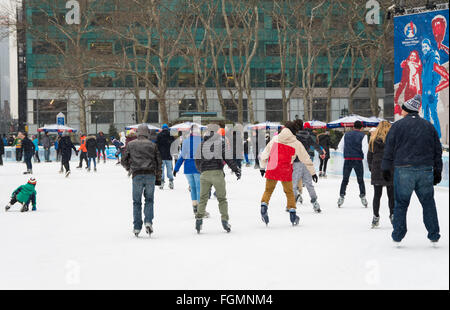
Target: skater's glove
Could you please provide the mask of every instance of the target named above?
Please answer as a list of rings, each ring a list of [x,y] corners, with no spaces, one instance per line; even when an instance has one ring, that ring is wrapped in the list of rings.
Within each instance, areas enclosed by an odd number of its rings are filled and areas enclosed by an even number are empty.
[[[176,177],[177,171],[174,170],[173,172],[173,176]]]
[[[262,169],[260,169],[261,176],[264,177],[266,172],[266,170]]]
[[[239,169],[235,171],[235,174],[237,178],[237,180],[240,180],[241,176],[241,170]]]
[[[162,184],[161,180],[156,180],[155,183],[156,186],[160,186]]]
[[[442,178],[442,172],[438,170],[434,170],[434,180],[433,184],[436,186],[437,185],[441,182]]]
[[[391,171],[389,170],[383,170],[383,178],[386,182],[390,182],[392,177],[391,175]]]
[[[312,179],[316,184],[318,182],[318,178],[316,174],[315,173],[312,177]]]
[[[79,151],[76,151],[76,156],[79,156]]]

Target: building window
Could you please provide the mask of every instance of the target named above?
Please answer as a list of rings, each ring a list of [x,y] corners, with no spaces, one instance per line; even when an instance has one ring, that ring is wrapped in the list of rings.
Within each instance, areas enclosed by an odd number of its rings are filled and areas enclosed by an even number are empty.
[[[225,117],[226,119],[234,122],[238,122],[238,110],[236,106],[233,102],[232,99],[225,99],[224,102],[226,109],[226,113]],[[248,112],[247,99],[243,99],[243,120],[244,122],[248,122]]]
[[[147,123],[159,123],[159,108],[158,101],[155,99],[150,99],[149,102],[148,112],[149,111],[147,118]],[[141,105],[142,117],[146,107],[146,100],[141,98],[140,103],[141,101]],[[136,107],[136,114],[137,112],[137,101],[135,101]],[[135,120],[137,123],[138,119],[136,116]]]
[[[48,55],[55,55],[64,53],[66,50],[65,42],[61,41],[57,41],[52,44],[47,42],[41,41],[33,41],[32,46],[32,50],[33,54]]]
[[[359,115],[368,117],[372,116],[372,113],[370,103],[370,99],[367,99],[359,98],[357,99],[353,99],[353,109],[354,113]]]
[[[93,42],[91,43],[90,44],[90,50],[95,53],[101,55],[112,55],[113,53],[113,44],[110,42]]]
[[[313,120],[326,121],[327,119],[326,107],[327,105],[327,99],[314,99],[313,102],[313,109],[312,116]]]
[[[179,73],[178,76],[178,87],[195,87],[195,77],[193,73]]]
[[[283,108],[282,99],[266,99],[265,104],[266,102],[266,120],[273,122],[281,122],[283,119]]]
[[[266,44],[266,56],[272,56],[276,57],[280,56],[280,45],[278,44]]]
[[[56,116],[62,111],[66,116],[66,123],[68,122],[67,115],[67,101],[59,100],[49,100],[35,99],[33,101],[34,123],[40,126],[54,124],[56,123]]]
[[[114,123],[114,100],[91,100],[90,103],[91,119],[91,123],[105,124],[109,124]]]
[[[108,76],[98,76],[96,77],[92,77],[91,80],[91,86],[94,87],[113,87],[113,82],[112,77]]]
[[[276,88],[280,88],[281,86],[281,74],[279,73],[269,73],[271,74],[266,74],[266,87]]]
[[[188,112],[196,112],[197,110],[197,106],[196,99],[183,99],[178,102],[179,106],[179,116],[181,117],[183,113]]]
[[[321,74],[315,74],[314,77],[314,84],[312,84],[316,87],[321,87],[326,88],[328,85],[328,74],[324,73],[319,73]]]

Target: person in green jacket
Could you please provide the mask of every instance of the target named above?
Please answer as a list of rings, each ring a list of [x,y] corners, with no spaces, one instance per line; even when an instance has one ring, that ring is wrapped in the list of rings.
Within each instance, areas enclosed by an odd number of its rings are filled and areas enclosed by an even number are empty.
[[[37,182],[35,178],[31,177],[27,183],[27,184],[21,186],[16,189],[11,196],[11,200],[7,206],[5,207],[5,211],[7,211],[17,202],[22,204],[21,212],[27,212],[29,208],[29,204],[32,203],[32,211],[36,211],[36,192],[35,187]]]

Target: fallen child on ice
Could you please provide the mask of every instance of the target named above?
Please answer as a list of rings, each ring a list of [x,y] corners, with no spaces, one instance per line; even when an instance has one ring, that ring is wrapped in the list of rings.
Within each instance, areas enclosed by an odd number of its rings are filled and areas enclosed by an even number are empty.
[[[22,204],[21,212],[27,212],[29,209],[29,204],[32,203],[32,211],[36,211],[36,189],[35,191],[36,182],[35,178],[31,177],[26,184],[18,187],[13,193],[10,200],[9,204],[5,207],[5,211],[7,211],[17,202]]]

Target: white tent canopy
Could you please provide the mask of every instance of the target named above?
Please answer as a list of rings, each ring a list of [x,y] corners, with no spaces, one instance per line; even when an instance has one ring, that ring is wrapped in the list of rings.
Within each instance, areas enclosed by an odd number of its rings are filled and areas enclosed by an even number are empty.
[[[327,124],[327,127],[330,128],[351,127],[353,127],[355,122],[357,121],[361,121],[366,126],[377,126],[380,121],[382,121],[382,120],[375,117],[373,117],[369,118],[358,115],[351,115],[347,116],[331,122]]]
[[[53,125],[45,125],[45,126],[38,129],[38,132],[77,132],[77,130],[67,126],[55,124],[51,124]]]
[[[319,121],[315,120],[313,120],[311,121],[305,122],[305,124],[308,123],[312,129],[322,129],[327,127],[327,124],[324,122]]]
[[[126,130],[137,130],[137,128],[141,125],[147,125],[148,129],[150,130],[161,131],[161,129],[155,126],[145,123],[146,124],[138,124],[125,127]]]
[[[193,125],[196,125],[198,128],[203,129],[207,128],[207,127],[197,123],[193,122],[184,122],[170,127],[170,130],[179,131],[189,131]]]

